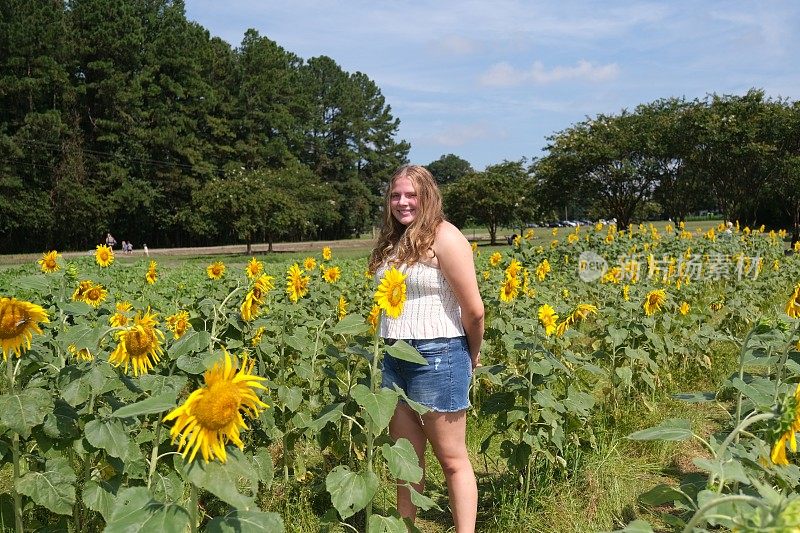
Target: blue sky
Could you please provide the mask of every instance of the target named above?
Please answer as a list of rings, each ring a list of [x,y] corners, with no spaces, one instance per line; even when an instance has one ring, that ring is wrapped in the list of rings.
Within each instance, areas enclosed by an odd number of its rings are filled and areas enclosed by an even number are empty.
[[[764,88],[768,95],[796,100],[800,97],[800,1],[676,1],[664,2],[464,0],[399,1],[245,0],[186,0],[187,16],[236,47],[249,27],[304,59],[327,54],[349,72],[362,71],[377,83],[400,124],[399,137],[411,142],[410,162],[426,164],[449,152],[460,156],[480,170],[489,164],[541,155],[548,136],[597,113],[615,113],[642,103],[669,96],[702,97],[709,93],[742,94],[752,87]]]

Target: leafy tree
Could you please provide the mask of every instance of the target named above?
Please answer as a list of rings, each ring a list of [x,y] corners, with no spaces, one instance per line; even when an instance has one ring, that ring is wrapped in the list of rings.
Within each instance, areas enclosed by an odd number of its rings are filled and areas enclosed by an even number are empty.
[[[571,200],[596,202],[606,213],[616,218],[620,230],[628,227],[635,212],[642,202],[650,198],[662,172],[663,161],[655,156],[647,147],[648,123],[641,115],[624,112],[618,116],[599,115],[596,119],[589,119],[550,137],[549,153],[537,166],[537,173],[542,184],[542,188],[551,203],[563,206],[565,201]]]
[[[693,107],[686,133],[693,140],[693,147],[687,163],[695,175],[702,176],[717,206],[728,220],[747,220],[752,223],[759,203],[763,199],[775,159],[776,147],[774,143],[775,135],[772,107],[780,104],[765,98],[763,91],[752,90],[742,96],[724,96],[712,95],[706,104]]]
[[[431,173],[439,185],[445,185],[457,180],[470,173],[475,172],[469,162],[454,154],[443,155],[438,159],[425,166]]]
[[[489,231],[491,243],[495,245],[498,227],[514,225],[530,215],[534,206],[532,198],[533,184],[524,159],[519,161],[505,161],[499,164],[488,166],[485,171],[468,174],[444,188],[444,201],[446,214],[453,223],[461,227],[466,221],[485,225]]]

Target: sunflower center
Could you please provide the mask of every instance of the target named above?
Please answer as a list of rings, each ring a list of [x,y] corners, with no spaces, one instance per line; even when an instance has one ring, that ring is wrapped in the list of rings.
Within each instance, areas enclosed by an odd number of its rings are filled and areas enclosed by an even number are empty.
[[[91,300],[98,300],[100,297],[100,290],[97,288],[93,288],[87,293],[86,297]]]
[[[0,339],[9,339],[14,338],[21,334],[25,329],[30,319],[25,311],[14,306],[13,305],[9,311],[0,315]]]
[[[389,298],[391,305],[398,305],[401,300],[402,296],[402,289],[400,285],[396,285],[391,288]]]
[[[229,381],[219,381],[209,387],[195,405],[194,414],[201,426],[206,429],[217,430],[225,428],[235,420],[241,403],[241,395],[237,386]]]
[[[152,346],[154,339],[154,335],[150,332],[146,330],[140,330],[136,330],[128,333],[125,338],[125,347],[129,355],[133,357],[141,356],[147,353]]]

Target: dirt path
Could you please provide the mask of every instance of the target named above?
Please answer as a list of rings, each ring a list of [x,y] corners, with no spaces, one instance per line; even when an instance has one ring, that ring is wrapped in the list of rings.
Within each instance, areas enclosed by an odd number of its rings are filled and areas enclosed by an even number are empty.
[[[338,250],[369,251],[375,242],[371,239],[362,238],[358,239],[293,242],[273,243],[273,252],[319,252],[325,246],[330,247],[334,253]],[[149,248],[149,253],[154,257],[177,256],[189,256],[246,254],[246,244],[231,245],[199,247],[161,248]],[[0,265],[9,266],[30,262],[35,262],[42,257],[42,253],[27,253],[25,254],[14,254],[0,255]],[[488,233],[469,230],[464,233],[468,239],[488,242]],[[114,252],[118,258],[122,260],[129,258],[140,258],[146,256],[141,248],[136,248],[131,255],[123,255],[118,249]],[[64,258],[75,258],[94,254],[94,250],[81,251],[70,251],[61,253]],[[252,255],[268,253],[268,243],[254,243],[251,248]],[[498,243],[502,242],[502,238],[498,237]]]

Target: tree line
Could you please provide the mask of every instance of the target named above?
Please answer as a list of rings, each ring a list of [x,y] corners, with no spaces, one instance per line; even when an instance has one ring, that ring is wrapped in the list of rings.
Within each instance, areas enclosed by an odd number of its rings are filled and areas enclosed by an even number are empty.
[[[792,228],[795,241],[800,231],[800,102],[767,97],[763,91],[753,89],[742,95],[710,95],[703,99],[668,98],[640,105],[633,110],[588,118],[548,137],[545,154],[538,159],[513,161],[488,166],[484,172],[475,172],[467,162],[452,154],[444,156],[430,167],[443,185],[447,213],[454,222],[485,224],[494,240],[497,227],[558,218],[566,211],[580,218],[615,218],[620,229],[636,221],[655,218],[683,220],[692,213],[703,210],[719,212],[725,219],[752,226],[764,224]]]
[[[183,0],[85,0],[53,1],[0,0],[0,251],[85,248],[98,243],[109,230],[120,238],[157,247],[293,239],[353,237],[371,226],[380,207],[381,190],[394,168],[407,161],[409,144],[396,138],[399,123],[378,87],[366,74],[345,72],[330,56],[302,59],[251,28],[236,49],[186,17]]]

